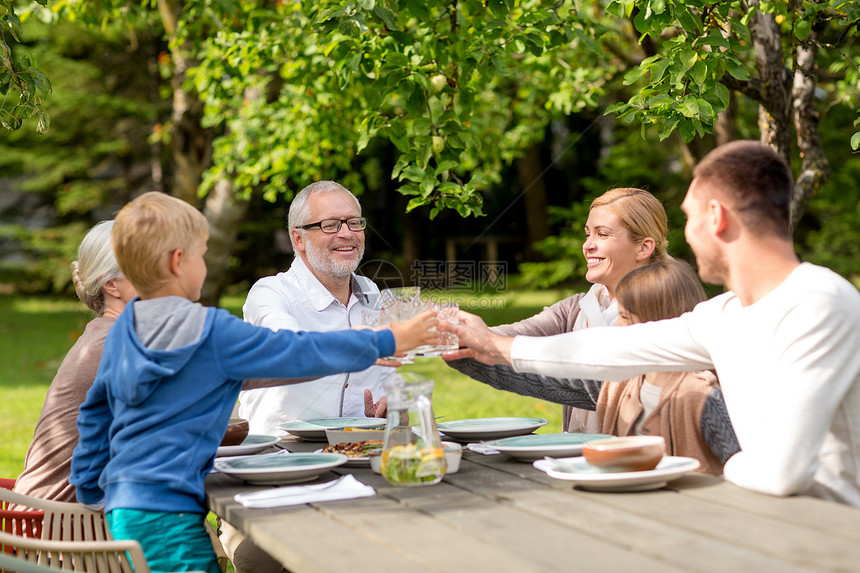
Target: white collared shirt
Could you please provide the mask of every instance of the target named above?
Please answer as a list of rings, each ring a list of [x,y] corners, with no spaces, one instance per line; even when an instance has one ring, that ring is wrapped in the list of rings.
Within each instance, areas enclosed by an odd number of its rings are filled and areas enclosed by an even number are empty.
[[[244,320],[252,324],[276,330],[336,331],[362,324],[362,310],[373,310],[380,292],[372,280],[353,274],[350,298],[346,307],[331,294],[310,271],[300,258],[296,256],[289,270],[257,281],[250,290],[243,308]],[[308,382],[277,387],[243,391],[240,395],[239,415],[250,421],[250,433],[280,435],[279,424],[289,420],[349,416],[364,417],[364,388],[370,388],[375,402],[384,395],[384,381],[394,372],[394,368],[373,367],[357,373],[327,376]]]

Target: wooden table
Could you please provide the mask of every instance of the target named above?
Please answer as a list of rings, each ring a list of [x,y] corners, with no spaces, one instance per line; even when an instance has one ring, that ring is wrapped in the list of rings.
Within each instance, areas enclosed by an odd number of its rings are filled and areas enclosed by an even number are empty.
[[[459,471],[434,486],[413,488],[393,487],[368,469],[339,467],[317,481],[333,480],[337,474],[350,473],[377,490],[375,497],[269,509],[246,509],[232,500],[235,493],[260,489],[219,474],[210,475],[205,485],[210,509],[228,520],[294,573],[317,572],[513,572],[548,571],[643,572],[701,571],[742,572],[860,571],[860,510],[808,497],[777,498],[756,494],[709,476],[689,475],[670,483],[666,489],[635,493],[602,493],[577,490],[568,482],[553,479],[528,464],[466,451]],[[285,445],[292,451],[311,451],[322,444],[294,441]]]

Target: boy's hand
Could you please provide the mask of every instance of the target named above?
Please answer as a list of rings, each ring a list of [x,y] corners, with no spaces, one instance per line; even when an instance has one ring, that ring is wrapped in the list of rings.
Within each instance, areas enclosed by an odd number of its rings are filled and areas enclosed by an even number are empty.
[[[459,311],[459,323],[455,324],[442,321],[437,328],[442,331],[457,333],[461,347],[466,347],[446,354],[442,356],[447,360],[469,357],[473,357],[480,362],[487,364],[497,364],[510,365],[510,350],[514,337],[506,337],[498,335],[492,332],[481,318],[473,314],[463,311]]]
[[[390,328],[394,335],[396,344],[396,353],[407,351],[422,345],[437,345],[439,342],[439,334],[435,331],[430,331],[431,328],[436,327],[439,323],[436,317],[436,311],[430,310],[417,315],[411,319],[406,321],[391,323]]]

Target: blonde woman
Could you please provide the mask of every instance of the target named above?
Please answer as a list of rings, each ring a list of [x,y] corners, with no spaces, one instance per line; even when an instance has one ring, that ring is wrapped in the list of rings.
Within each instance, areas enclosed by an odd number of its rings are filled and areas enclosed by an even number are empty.
[[[592,202],[584,231],[586,239],[583,245],[583,254],[587,264],[586,279],[593,284],[588,292],[574,295],[544,309],[541,313],[516,323],[493,327],[493,331],[501,335],[549,336],[593,327],[614,325],[618,318],[615,290],[620,280],[632,270],[667,258],[668,228],[666,213],[661,203],[649,192],[636,188],[617,188],[608,191]],[[451,360],[449,365],[471,377],[500,389],[519,392],[518,388],[529,383],[529,377],[515,372],[511,368],[502,366],[488,366],[471,359]],[[597,433],[598,425],[596,412],[573,407],[552,397],[546,398],[563,404],[563,431]]]
[[[24,471],[17,479],[15,487],[16,492],[44,499],[75,502],[75,491],[68,481],[73,450],[78,441],[76,422],[79,407],[95,378],[107,333],[128,302],[136,296],[135,288],[123,277],[113,253],[110,238],[113,221],[103,221],[91,229],[84,238],[78,250],[78,259],[71,264],[72,276],[78,297],[95,315],[66,356],[48,390],[40,416],[35,428],[33,440],[27,451]]]

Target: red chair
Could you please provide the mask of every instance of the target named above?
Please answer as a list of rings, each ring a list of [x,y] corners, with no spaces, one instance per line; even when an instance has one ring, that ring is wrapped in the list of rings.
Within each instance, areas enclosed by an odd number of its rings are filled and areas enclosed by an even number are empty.
[[[4,499],[0,499],[0,528],[3,532],[35,539],[41,539],[44,516],[44,510],[19,511],[7,509],[11,504]],[[0,487],[12,491],[16,480],[12,478],[0,478]],[[0,544],[0,552],[7,553],[13,553],[13,548],[5,544]]]

